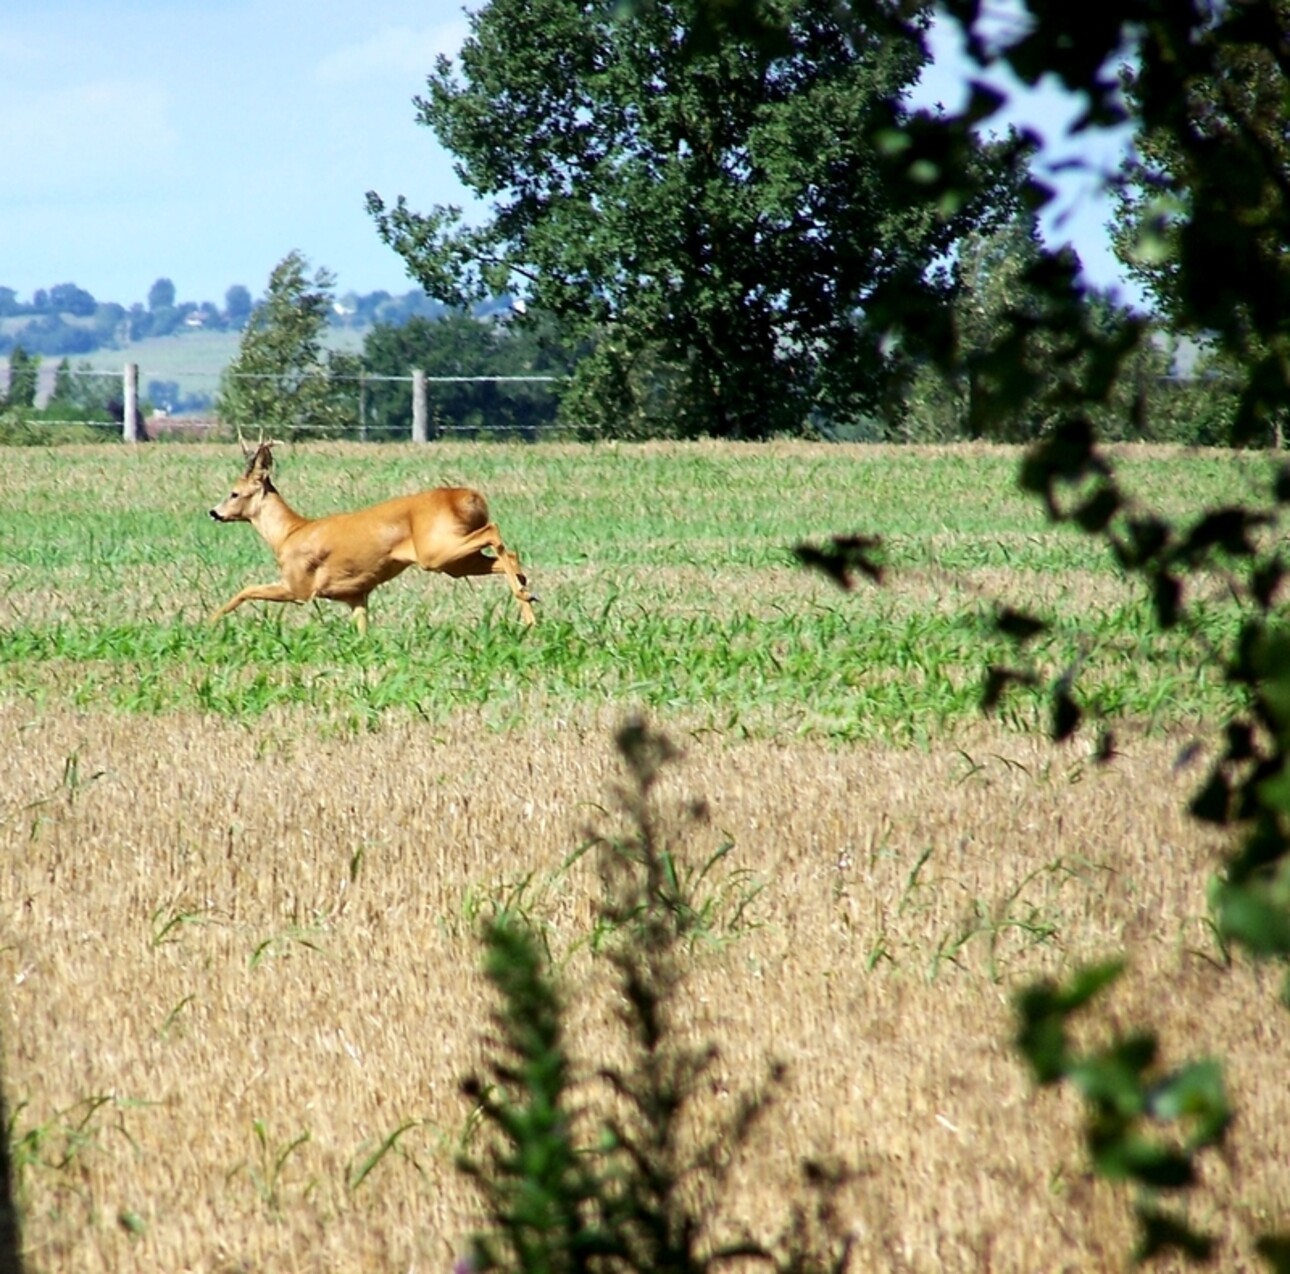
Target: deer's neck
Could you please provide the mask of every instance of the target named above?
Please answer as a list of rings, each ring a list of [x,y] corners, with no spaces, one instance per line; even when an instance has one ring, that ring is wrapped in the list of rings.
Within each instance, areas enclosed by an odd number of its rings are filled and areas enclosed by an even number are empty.
[[[310,521],[292,509],[276,490],[270,490],[264,496],[255,515],[251,520],[253,527],[268,544],[277,556],[288,537]]]

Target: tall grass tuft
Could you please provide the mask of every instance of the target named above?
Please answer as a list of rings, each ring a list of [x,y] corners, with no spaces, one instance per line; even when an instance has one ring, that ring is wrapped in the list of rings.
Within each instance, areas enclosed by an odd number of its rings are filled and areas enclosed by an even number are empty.
[[[489,1080],[473,1076],[462,1086],[489,1135],[481,1156],[464,1155],[459,1164],[481,1189],[489,1228],[473,1239],[467,1264],[474,1271],[674,1271],[695,1274],[742,1262],[780,1271],[844,1271],[851,1241],[841,1233],[831,1201],[848,1174],[813,1164],[802,1167],[812,1204],[795,1208],[770,1244],[743,1230],[733,1234],[723,1214],[726,1189],[756,1127],[770,1115],[785,1069],[771,1063],[761,1092],[746,1091],[735,1099],[733,1113],[699,1131],[691,1114],[719,1052],[714,1044],[691,1048],[677,1041],[673,1011],[683,995],[694,920],[704,908],[685,894],[685,882],[702,874],[677,869],[678,850],[663,832],[652,794],[662,767],[677,755],[667,739],[635,720],[618,730],[617,743],[630,777],[618,794],[630,830],[622,837],[596,837],[603,888],[598,924],[616,936],[604,949],[617,993],[625,1061],[604,1063],[579,1079],[565,1040],[565,1002],[536,936],[518,915],[494,919],[484,930],[487,976],[500,997]]]

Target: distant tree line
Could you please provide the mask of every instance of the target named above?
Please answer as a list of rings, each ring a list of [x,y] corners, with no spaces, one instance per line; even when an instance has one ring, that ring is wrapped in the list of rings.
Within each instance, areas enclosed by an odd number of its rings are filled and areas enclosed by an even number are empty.
[[[412,425],[411,371],[419,368],[429,379],[429,436],[481,432],[535,438],[552,429],[578,438],[677,436],[681,422],[583,414],[577,377],[580,367],[598,354],[594,335],[576,344],[556,318],[519,303],[496,304],[486,312],[457,309],[368,328],[360,354],[326,348],[324,337],[334,311],[332,276],[323,268],[310,277],[308,262],[293,252],[276,269],[245,330],[238,358],[226,370],[215,407],[222,418],[286,438],[358,435],[372,440],[409,438]],[[959,284],[947,311],[966,353],[952,372],[911,357],[896,391],[873,411],[838,417],[817,409],[808,432],[833,440],[931,442],[988,437],[1024,442],[1045,437],[1056,421],[1047,376],[1068,357],[1055,338],[1034,339],[1005,377],[998,361],[988,356],[1005,324],[1042,315],[1043,291],[1032,275],[1042,251],[1033,217],[1021,212],[998,227],[965,235],[959,249]],[[1143,343],[1095,415],[1105,437],[1222,446],[1238,406],[1235,385],[1210,364],[1198,376],[1175,376],[1176,349],[1162,335]],[[1090,292],[1083,302],[1089,325],[1108,334],[1125,319],[1111,298]],[[656,377],[658,398],[666,401],[672,387],[664,367],[637,373],[641,387]],[[149,385],[152,401],[164,401],[164,384]]]
[[[25,302],[12,287],[0,286],[0,356],[20,347],[28,354],[54,357],[87,355],[101,349],[123,348],[131,342],[194,331],[242,331],[256,304],[247,286],[236,284],[227,289],[222,307],[210,301],[178,301],[174,282],[162,276],[149,288],[146,303],[99,302],[91,293],[71,282],[39,289]],[[399,296],[380,289],[364,295],[351,291],[333,300],[325,320],[334,327],[364,328],[380,323],[398,326],[414,317],[433,318],[445,312],[445,307],[417,288]],[[481,310],[506,305],[500,301],[481,305]]]
[[[32,420],[41,418],[90,423],[120,418],[122,389],[119,378],[94,373],[86,364],[74,369],[69,358],[62,358],[56,368],[52,392],[41,410],[36,407],[41,356],[29,354],[20,345],[9,354],[7,383],[0,395],[0,412],[21,413]]]
[[[576,359],[543,327],[514,327],[510,297],[489,298],[467,311],[451,311],[415,290],[400,298],[383,291],[335,296],[334,277],[323,268],[310,277],[308,261],[293,251],[273,270],[263,299],[253,303],[247,288],[230,288],[221,318],[242,330],[240,353],[222,379],[219,394],[185,392],[177,380],[148,379],[142,384],[144,413],[162,409],[170,413],[217,412],[229,422],[270,429],[278,436],[337,436],[361,431],[368,439],[408,439],[412,425],[411,370],[418,367],[430,378],[429,427],[431,433],[502,429],[530,439],[556,421],[559,395],[550,384],[444,381],[453,377],[499,378],[568,375]],[[48,401],[36,405],[43,351],[12,341],[8,350],[9,376],[0,382],[0,412],[31,426],[49,422],[109,423],[121,420],[120,382],[62,354]],[[164,330],[185,307],[176,304],[173,283],[160,278],[149,292],[147,311],[135,306],[124,318],[133,325],[136,310],[152,317],[154,330]],[[367,331],[361,354],[327,347],[328,330],[342,327]],[[4,307],[29,315],[6,288]],[[49,319],[49,295],[37,296],[45,311],[33,321]]]
[[[428,302],[423,293],[410,293],[406,306],[387,293],[334,296],[334,278],[323,268],[310,279],[306,259],[293,252],[275,269],[263,300],[252,303],[247,289],[231,289],[225,311],[239,320],[243,346],[216,394],[185,391],[178,381],[149,379],[142,386],[143,407],[177,413],[218,412],[224,419],[289,437],[362,435],[370,440],[408,439],[412,426],[411,371],[418,368],[429,377],[429,435],[499,433],[532,439],[554,428],[574,438],[675,436],[684,423],[629,410],[617,417],[584,412],[576,373],[586,359],[602,356],[595,334],[577,343],[554,317],[500,297],[455,310]],[[1030,441],[1047,435],[1055,419],[1044,372],[1062,357],[1054,341],[1036,338],[1005,383],[988,355],[1003,325],[1030,311],[1040,315],[1042,299],[1029,278],[1042,249],[1032,217],[1020,212],[1001,226],[963,236],[957,263],[959,279],[947,311],[966,353],[953,373],[911,357],[896,390],[872,410],[840,415],[818,406],[804,431],[833,440],[933,442],[988,436]],[[1223,446],[1239,405],[1236,383],[1219,360],[1204,356],[1191,376],[1176,376],[1174,348],[1163,332],[1135,352],[1130,375],[1120,377],[1098,418],[1104,437]],[[37,379],[43,351],[11,342],[7,390],[0,392],[0,409],[32,420],[103,422],[119,418],[120,383],[62,354],[50,399],[37,411]],[[651,413],[673,393],[669,372],[661,365],[638,369],[634,377]],[[1083,299],[1092,325],[1109,332],[1124,316],[1110,298],[1091,292]],[[150,295],[148,314],[163,327],[180,310],[162,279]],[[343,325],[365,330],[361,353],[326,348],[327,331]],[[1011,404],[1006,422],[999,420],[1000,394]],[[553,382],[523,382],[517,377],[554,377]]]

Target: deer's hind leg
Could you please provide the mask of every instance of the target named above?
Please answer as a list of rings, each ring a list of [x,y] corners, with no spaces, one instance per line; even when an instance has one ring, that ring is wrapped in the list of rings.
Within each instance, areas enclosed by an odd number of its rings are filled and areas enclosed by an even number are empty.
[[[495,524],[489,523],[478,529],[450,540],[438,539],[426,546],[427,551],[423,553],[422,545],[417,544],[418,562],[424,569],[458,577],[504,574],[519,605],[523,622],[529,625],[536,623],[532,604],[536,599],[527,588],[527,579],[514,552],[505,548]],[[493,556],[483,552],[486,548],[492,550]]]

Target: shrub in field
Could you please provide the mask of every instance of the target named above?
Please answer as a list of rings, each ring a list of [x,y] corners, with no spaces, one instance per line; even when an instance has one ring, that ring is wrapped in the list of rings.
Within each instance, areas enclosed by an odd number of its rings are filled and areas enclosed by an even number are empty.
[[[844,1270],[850,1244],[839,1232],[829,1199],[846,1175],[814,1164],[804,1170],[814,1206],[797,1208],[770,1244],[743,1233],[732,1240],[721,1234],[723,1188],[757,1124],[772,1115],[772,1097],[783,1071],[771,1065],[763,1092],[745,1092],[718,1126],[696,1133],[690,1116],[717,1055],[716,1046],[686,1047],[674,1038],[674,1016],[684,989],[686,953],[707,908],[683,882],[701,882],[702,874],[678,870],[676,849],[665,838],[650,795],[661,768],[673,755],[669,742],[639,723],[628,723],[617,735],[632,780],[620,793],[631,830],[624,838],[594,838],[605,888],[598,921],[617,990],[626,1061],[603,1064],[592,1077],[580,1078],[565,1037],[565,1009],[560,988],[543,956],[539,938],[516,915],[497,917],[485,928],[486,972],[500,998],[489,1076],[470,1078],[463,1087],[485,1125],[483,1153],[465,1156],[460,1166],[479,1183],[490,1227],[474,1239],[468,1263],[473,1270],[555,1271],[708,1271],[740,1261],[775,1270]]]
[[[89,424],[45,424],[40,418],[40,413],[21,410],[0,411],[0,446],[44,446],[53,444],[99,442],[104,441],[104,433],[108,433],[108,440],[120,437],[120,433],[98,429]]]

